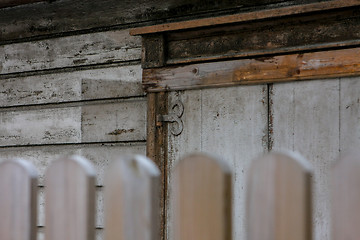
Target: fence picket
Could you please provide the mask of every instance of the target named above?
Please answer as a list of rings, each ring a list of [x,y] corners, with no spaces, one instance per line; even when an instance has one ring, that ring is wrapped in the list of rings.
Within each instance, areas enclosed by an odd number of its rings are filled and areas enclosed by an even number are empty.
[[[334,166],[332,170],[332,240],[358,240],[360,237],[360,229],[359,225],[360,221],[360,169],[360,151],[349,153],[340,159]]]
[[[199,154],[192,155],[180,161],[175,169],[174,176],[173,192],[174,198],[174,225],[174,240],[197,240],[201,239],[212,240],[230,240],[232,236],[231,229],[231,198],[232,194],[231,173],[230,168],[223,162],[218,159]]]
[[[249,175],[247,198],[247,236],[249,240],[311,240],[312,235],[311,204],[311,168],[309,163],[299,155],[291,153],[287,154],[279,153],[272,153],[258,159],[253,162]]]
[[[29,162],[19,159],[5,161],[0,163],[0,239],[4,240],[8,239],[15,240],[36,240],[36,203],[37,172],[35,169]]]
[[[84,158],[77,156],[73,156],[68,158],[64,158],[53,162],[47,170],[45,178],[45,197],[46,201],[45,210],[45,239],[52,240],[94,240],[95,230],[95,172],[90,163]]]
[[[105,240],[159,240],[159,223],[160,217],[159,213],[160,181],[160,172],[155,164],[149,159],[140,155],[123,156],[111,164],[106,173],[105,184]]]

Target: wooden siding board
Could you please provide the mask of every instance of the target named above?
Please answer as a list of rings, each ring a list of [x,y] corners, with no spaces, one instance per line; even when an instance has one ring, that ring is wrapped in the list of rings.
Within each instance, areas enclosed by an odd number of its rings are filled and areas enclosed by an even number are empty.
[[[259,0],[255,1],[247,0],[226,1],[216,0],[204,0],[158,1],[160,0],[132,1],[104,0],[100,1],[90,0],[85,2],[80,0],[64,0],[60,1],[48,2],[19,6],[14,8],[8,8],[0,9],[0,30],[0,38],[2,42],[39,36],[42,37],[49,34],[54,35],[64,33],[69,33],[74,31],[99,29],[113,26],[121,27],[125,24],[132,24],[148,22],[149,25],[154,19],[157,23],[169,21],[169,19],[176,20],[180,17],[184,18],[197,18],[205,16],[213,16],[216,11],[221,14],[235,13],[240,11],[274,7],[314,2],[318,2],[322,0],[298,0],[294,1],[278,0]]]
[[[7,146],[50,144],[92,142],[134,141],[144,141],[146,138],[146,102],[137,100],[126,101],[103,104],[97,104],[71,107],[49,108],[42,109],[1,111],[0,114],[0,146]]]
[[[60,68],[89,65],[128,61],[133,60],[140,60],[141,56],[141,41],[140,37],[134,37],[129,35],[128,30],[119,30],[115,31],[111,31],[78,35],[29,42],[17,43],[0,46],[0,59],[2,59],[0,66],[0,74],[4,74]]]
[[[273,142],[273,150],[291,150],[300,152],[306,158],[311,162],[314,168],[314,174],[313,178],[314,184],[313,192],[314,198],[314,240],[330,239],[330,219],[329,180],[328,175],[331,165],[338,158],[339,152],[339,80],[320,80],[292,83],[274,84],[270,99],[271,103],[270,113],[273,120],[273,133],[271,137]]]
[[[21,105],[54,103],[87,100],[140,96],[144,95],[141,84],[141,78],[142,72],[140,64],[125,66],[87,70],[71,72],[60,73],[23,77],[18,77],[0,80],[0,107],[4,107]]]
[[[184,123],[184,131],[178,136],[169,135],[169,157],[168,172],[172,170],[178,159],[189,153],[202,151],[217,155],[223,158],[228,163],[234,172],[233,223],[233,239],[244,239],[245,235],[245,181],[251,160],[263,153],[267,151],[267,85],[260,85],[258,86],[240,86],[228,88],[215,89],[195,90],[179,92],[177,97],[175,93],[170,93],[171,98],[168,102],[174,101],[180,98],[184,105],[185,109],[182,119]],[[172,224],[172,215],[170,211],[172,201],[170,196],[167,215],[168,225],[168,236],[172,236],[173,232]],[[172,181],[171,173],[168,178],[169,185]]]

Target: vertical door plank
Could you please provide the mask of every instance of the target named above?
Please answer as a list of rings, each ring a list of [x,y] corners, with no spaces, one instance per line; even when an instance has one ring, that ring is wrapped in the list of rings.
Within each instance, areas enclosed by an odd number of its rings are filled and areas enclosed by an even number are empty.
[[[93,240],[95,233],[95,171],[89,161],[84,158],[77,156],[73,156],[68,158],[64,158],[53,162],[46,172],[45,181],[45,198],[46,202],[45,209],[45,239],[58,240]]]
[[[37,173],[32,164],[24,160],[17,159],[15,160],[8,160],[0,163],[0,239],[7,240],[36,240],[36,216],[37,212],[36,205]]]
[[[311,240],[311,172],[309,164],[306,160],[299,156],[294,154],[287,154],[273,153],[254,161],[250,173],[247,200],[248,227],[247,232],[249,240]]]
[[[313,187],[314,205],[314,239],[318,240],[331,239],[330,232],[331,221],[330,208],[330,203],[329,174],[332,164],[338,159],[340,142],[339,139],[340,132],[339,127],[343,122],[338,119],[343,113],[339,113],[339,102],[341,102],[339,91],[339,80],[335,79],[326,79],[328,80],[303,81],[280,84],[274,84],[272,90],[270,90],[270,119],[273,127],[270,136],[273,150],[280,150],[287,149],[299,152],[307,159],[311,162],[314,170],[314,183]]]
[[[124,156],[113,162],[106,173],[105,186],[105,240],[111,240],[115,239],[122,240],[158,240],[159,236],[160,216],[159,212],[160,184],[160,171],[150,159],[140,155]]]
[[[179,162],[175,169],[174,176],[173,190],[174,198],[174,240],[197,240],[201,239],[212,240],[232,240],[231,225],[231,199],[232,195],[231,182],[231,173],[230,169],[225,163],[214,158],[203,155],[192,155]]]
[[[360,188],[359,190],[360,182],[360,153],[359,150],[343,155],[342,159],[335,164],[332,173],[332,240],[357,240],[360,236],[360,229],[359,225],[360,221]]]

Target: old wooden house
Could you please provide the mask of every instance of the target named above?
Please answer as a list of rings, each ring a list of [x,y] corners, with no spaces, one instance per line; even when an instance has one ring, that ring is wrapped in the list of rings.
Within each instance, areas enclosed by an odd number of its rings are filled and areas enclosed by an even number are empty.
[[[0,2],[0,159],[20,157],[31,160],[42,171],[60,155],[79,154],[91,160],[98,170],[97,183],[97,240],[102,239],[103,219],[103,169],[120,154],[129,153],[146,154],[156,162],[162,171],[161,239],[171,239],[172,230],[171,199],[167,186],[172,180],[171,170],[179,158],[191,152],[206,152],[219,155],[229,163],[234,172],[233,240],[245,240],[245,186],[250,161],[261,154],[274,150],[288,149],[298,151],[312,162],[315,170],[313,191],[315,202],[313,218],[314,240],[330,239],[330,225],[328,174],[329,168],[342,152],[359,146],[360,130],[360,27],[360,0],[191,0],[164,1],[154,0],[104,0],[100,1],[60,0],[49,1],[37,0],[6,0]],[[44,224],[43,203],[44,173],[40,171],[39,194],[40,201],[38,227],[41,240]]]

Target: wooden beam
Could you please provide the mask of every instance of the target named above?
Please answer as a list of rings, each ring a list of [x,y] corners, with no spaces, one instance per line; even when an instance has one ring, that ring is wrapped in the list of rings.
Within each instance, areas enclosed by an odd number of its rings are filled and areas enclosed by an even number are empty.
[[[20,5],[32,3],[37,2],[43,2],[47,0],[3,0],[1,1],[0,2],[0,8],[15,6]]]
[[[294,54],[263,57],[259,57],[251,59],[243,59],[228,61],[203,63],[184,66],[170,67],[159,69],[147,69],[143,70],[143,84],[145,89],[149,92],[155,92],[173,90],[179,90],[199,88],[229,86],[237,85],[258,84],[281,82],[303,80],[310,80],[349,76],[360,75],[360,47],[347,49]]]
[[[215,25],[235,23],[271,18],[287,16],[291,15],[309,13],[313,12],[331,10],[340,8],[351,7],[360,5],[360,0],[349,0],[345,1],[341,0],[334,0],[330,1],[301,5],[298,5],[272,9],[242,13],[231,15],[207,18],[162,24],[150,26],[135,28],[129,31],[131,35],[139,35],[171,31],[194,28],[211,26]]]
[[[166,227],[166,212],[168,200],[167,187],[167,177],[168,173],[167,160],[167,126],[162,124],[157,123],[157,115],[163,115],[168,113],[168,94],[163,92],[161,93],[149,93],[147,96],[148,109],[147,110],[147,157],[153,160],[160,170],[161,174],[160,179],[161,183],[160,210],[160,240],[167,239],[165,225]]]

